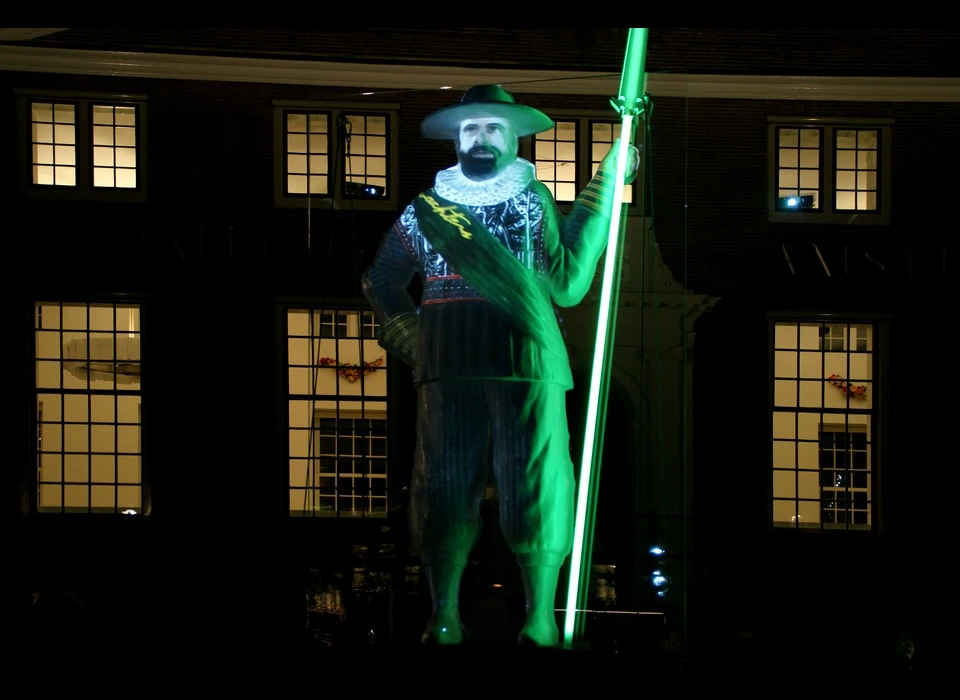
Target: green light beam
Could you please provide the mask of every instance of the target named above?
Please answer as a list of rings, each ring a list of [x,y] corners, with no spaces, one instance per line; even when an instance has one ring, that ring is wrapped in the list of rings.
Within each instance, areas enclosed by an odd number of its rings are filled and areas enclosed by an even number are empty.
[[[616,317],[613,295],[615,279],[619,274],[622,252],[619,247],[624,182],[628,152],[633,140],[633,122],[640,101],[648,30],[644,28],[631,28],[628,35],[619,99],[623,111],[612,208],[597,325],[597,334],[590,382],[579,484],[564,631],[564,648],[572,648],[582,581],[589,578],[589,556],[583,556],[592,546],[592,534],[593,522],[588,523],[592,533],[587,538],[588,516],[594,509],[590,496],[596,492],[594,481],[598,478],[600,468],[593,469],[594,458],[599,456],[603,432],[601,422],[605,422],[606,382],[608,345],[612,347],[614,331],[612,320]]]

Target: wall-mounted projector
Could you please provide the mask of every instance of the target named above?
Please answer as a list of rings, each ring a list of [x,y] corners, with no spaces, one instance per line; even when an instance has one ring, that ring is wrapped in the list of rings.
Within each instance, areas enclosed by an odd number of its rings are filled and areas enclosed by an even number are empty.
[[[385,192],[384,187],[356,182],[345,182],[344,192],[346,196],[363,197],[368,197],[372,198],[383,197]]]
[[[778,210],[810,210],[814,208],[814,199],[813,195],[791,195],[778,198]]]

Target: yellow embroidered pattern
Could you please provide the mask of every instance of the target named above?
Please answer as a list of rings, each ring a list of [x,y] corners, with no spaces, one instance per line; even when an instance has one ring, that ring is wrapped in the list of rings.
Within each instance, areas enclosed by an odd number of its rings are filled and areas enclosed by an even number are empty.
[[[456,205],[442,206],[431,196],[421,193],[419,196],[426,201],[429,206],[444,220],[458,228],[462,237],[469,240],[474,234],[465,228],[465,224],[469,224],[469,218],[463,213],[457,210]]]

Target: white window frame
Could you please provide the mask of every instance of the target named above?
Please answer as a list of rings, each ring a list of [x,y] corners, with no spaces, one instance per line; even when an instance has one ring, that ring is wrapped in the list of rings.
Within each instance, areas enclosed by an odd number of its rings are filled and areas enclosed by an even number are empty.
[[[350,209],[372,211],[397,211],[399,180],[398,173],[399,105],[394,103],[322,102],[287,100],[274,100],[274,131],[273,135],[274,167],[274,203],[279,208]],[[349,114],[385,116],[387,120],[386,137],[386,191],[383,197],[371,198],[359,195],[352,195],[344,191],[345,163],[336,161],[345,145],[341,140],[337,126],[339,117]],[[287,112],[321,112],[329,115],[328,130],[327,168],[332,180],[332,188],[325,194],[287,194],[286,116]]]
[[[595,165],[591,140],[591,124],[598,122],[607,122],[620,126],[622,119],[609,111],[595,110],[544,110],[556,122],[576,122],[575,189],[575,197],[581,193],[595,173]],[[643,193],[643,163],[641,159],[641,168],[634,182],[627,186],[632,192],[632,202],[625,201],[627,215],[640,215],[642,211],[641,193]],[[536,166],[535,142],[536,135],[521,138],[519,155]],[[645,122],[641,119],[635,122],[636,130],[634,145],[643,147]],[[557,201],[558,208],[565,213],[572,209],[573,202],[563,202]],[[599,159],[608,152],[604,150],[598,154]]]
[[[811,223],[865,225],[887,225],[891,223],[892,129],[895,120],[886,118],[814,117],[769,116],[767,120],[768,165],[767,198],[768,220],[773,223]],[[778,129],[785,127],[820,129],[821,133],[820,143],[819,174],[820,209],[816,211],[782,211],[777,208],[779,189],[779,166]],[[836,209],[836,157],[835,132],[844,129],[864,129],[879,131],[877,178],[877,197],[878,209],[874,211],[852,211]]]
[[[122,202],[144,202],[147,198],[147,97],[142,95],[111,93],[81,93],[58,91],[16,91],[17,121],[18,169],[17,173],[18,193],[25,198]],[[67,103],[75,105],[76,143],[76,184],[71,186],[33,184],[33,163],[31,106],[33,102]],[[136,143],[136,186],[131,188],[93,186],[93,135],[92,110],[93,105],[134,107],[136,111],[135,131]]]

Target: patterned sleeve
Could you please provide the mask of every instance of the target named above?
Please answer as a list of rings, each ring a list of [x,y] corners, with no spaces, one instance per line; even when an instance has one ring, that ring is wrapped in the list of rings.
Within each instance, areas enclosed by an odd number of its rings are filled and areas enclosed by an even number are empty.
[[[380,245],[372,263],[365,271],[362,278],[362,290],[382,326],[386,325],[403,313],[417,312],[416,306],[407,291],[408,285],[421,268],[422,248],[418,242],[420,237],[413,206],[409,205],[389,230]]]

